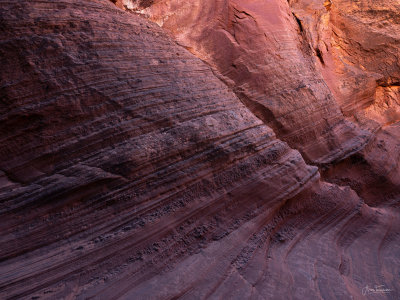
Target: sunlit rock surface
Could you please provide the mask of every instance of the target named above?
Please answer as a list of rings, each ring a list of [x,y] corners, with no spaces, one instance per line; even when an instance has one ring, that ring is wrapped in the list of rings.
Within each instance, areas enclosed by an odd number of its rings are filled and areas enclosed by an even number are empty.
[[[400,258],[399,175],[400,132],[396,111],[398,97],[396,67],[374,68],[373,55],[364,55],[363,49],[354,50],[358,60],[348,64],[344,58],[351,36],[359,37],[333,3],[290,1],[133,1],[117,0],[49,1],[2,1],[0,8],[0,124],[0,299],[363,299],[398,299]],[[368,102],[358,86],[343,88],[342,83],[355,78],[350,71],[357,67],[357,72],[372,82],[365,91]],[[395,31],[385,30],[391,37],[388,57],[397,58]],[[369,289],[379,285],[388,291],[384,294],[375,294]],[[362,11],[368,6],[348,5],[349,12]],[[344,43],[330,52],[320,46],[321,41],[329,41],[327,48]],[[378,46],[372,37],[369,45]]]
[[[292,9],[301,21],[307,33],[307,38],[310,44],[319,49],[324,62],[320,69],[326,82],[333,93],[345,116],[364,129],[373,133],[373,137],[367,146],[353,157],[327,172],[327,180],[349,184],[368,201],[375,203],[399,198],[400,156],[399,130],[400,112],[400,5],[398,1],[371,1],[365,0],[353,1],[343,0],[319,2],[321,1],[300,0],[290,2]]]

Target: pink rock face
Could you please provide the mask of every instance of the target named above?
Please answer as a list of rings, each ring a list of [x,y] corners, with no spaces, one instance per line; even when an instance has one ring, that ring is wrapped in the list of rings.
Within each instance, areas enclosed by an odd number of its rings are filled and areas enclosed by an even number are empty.
[[[382,2],[363,0],[354,2],[345,0],[331,1],[329,7],[323,7],[320,1],[301,0],[291,2],[293,9],[302,21],[314,46],[319,48],[326,63],[322,70],[328,84],[339,102],[344,113],[349,116],[353,116],[365,126],[375,127],[379,124],[395,123],[400,120],[399,96],[398,89],[400,78],[400,36],[396,33],[400,30],[399,20],[400,6],[398,1],[388,1]]]
[[[399,165],[400,151],[399,145],[400,97],[399,87],[400,71],[400,51],[399,20],[400,6],[398,1],[386,1],[382,3],[375,1],[360,0],[355,2],[351,1],[327,1],[325,7],[318,1],[290,1],[293,10],[299,18],[307,32],[308,39],[314,48],[318,48],[325,62],[320,68],[321,72],[345,115],[366,130],[374,133],[370,143],[353,158],[342,163],[327,172],[326,180],[350,184],[367,201],[374,203],[383,199],[394,199],[399,193],[400,187],[399,183],[400,171]],[[347,162],[357,161],[356,165]]]
[[[316,167],[307,166],[299,153],[275,137],[274,133],[250,112],[230,90],[215,76],[207,65],[174,42],[156,25],[120,10],[107,1],[82,1],[77,7],[74,1],[54,2],[11,2],[0,9],[3,22],[1,55],[2,59],[1,145],[1,235],[0,239],[1,275],[0,288],[1,298],[39,296],[60,299],[70,295],[85,297],[111,279],[134,271],[136,280],[165,268],[207,246],[210,241],[222,238],[262,211],[271,211],[285,200],[294,196],[320,177]]]
[[[358,86],[343,88],[340,83],[353,76],[338,63],[350,49],[327,50],[321,47],[323,41],[339,44],[359,37],[333,3],[290,1],[167,1],[101,0],[25,1],[7,1],[0,6],[0,54],[2,71],[0,79],[0,299],[328,299],[399,298],[400,235],[399,194],[400,130],[395,108],[399,94],[395,81],[397,69],[387,67],[378,77],[379,67],[365,62],[374,59],[372,55],[358,58],[359,64],[368,65],[368,80],[375,78],[375,89],[371,106],[346,97],[347,92],[363,102]],[[123,10],[135,11],[150,18],[163,28],[144,18]],[[346,5],[342,6],[352,13],[357,5]],[[340,38],[333,34],[334,28],[342,28]]]
[[[369,138],[370,133],[359,129],[356,125],[345,120],[335,99],[316,66],[318,60],[314,54],[319,50],[311,47],[307,42],[305,28],[291,11],[288,2],[283,0],[273,1],[228,1],[224,0],[214,1],[198,1],[189,2],[175,1],[156,1],[154,5],[140,11],[169,31],[175,36],[179,43],[185,46],[216,69],[247,107],[265,123],[272,127],[278,136],[291,146],[299,150],[308,161],[317,164],[325,164],[345,158],[363,147]]]

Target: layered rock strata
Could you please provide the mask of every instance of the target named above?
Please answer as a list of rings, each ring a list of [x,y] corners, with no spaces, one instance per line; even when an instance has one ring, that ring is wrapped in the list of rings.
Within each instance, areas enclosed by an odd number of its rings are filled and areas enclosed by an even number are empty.
[[[397,137],[386,132],[398,132],[399,112],[399,96],[398,84],[400,65],[398,26],[396,14],[400,9],[396,1],[380,4],[375,1],[361,0],[356,2],[344,0],[340,1],[299,0],[295,1],[247,1],[231,0],[182,2],[160,0],[145,4],[138,1],[123,1],[125,10],[138,12],[162,26],[184,46],[213,67],[217,75],[228,84],[247,107],[266,124],[272,127],[278,136],[292,147],[300,151],[306,161],[321,168],[327,181],[350,185],[370,203],[377,203],[372,191],[369,197],[364,191],[378,185],[383,199],[400,197],[400,184],[393,185],[393,177],[400,177],[400,150]],[[356,169],[353,174],[333,171],[344,169]]]
[[[309,163],[323,165],[345,158],[361,149],[368,141],[371,133],[362,130],[344,118],[334,97],[317,68],[312,49],[305,39],[306,32],[298,18],[291,11],[288,2],[283,0],[271,1],[242,1],[238,0],[198,1],[183,2],[177,1],[156,1],[150,6],[142,5],[136,0],[137,6],[125,5],[147,16],[174,35],[178,42],[215,68],[248,108],[265,123],[272,127],[278,136],[300,151]]]
[[[237,97],[215,76],[207,65],[171,40],[157,25],[123,12],[107,1],[83,1],[77,4],[73,1],[21,1],[4,3],[1,9],[2,22],[1,41],[2,72],[1,133],[1,235],[0,243],[1,271],[0,293],[2,298],[20,298],[39,292],[44,296],[62,298],[68,295],[79,295],[87,285],[95,285],[113,276],[114,269],[133,265],[141,278],[144,269],[154,272],[204,247],[209,240],[223,238],[262,210],[274,211],[286,199],[300,192],[308,182],[318,180],[317,168],[306,165],[300,154],[276,138],[273,132],[244,107]]]
[[[304,36],[312,34],[292,1],[196,1],[188,2],[84,0],[79,2],[67,0],[49,1],[2,1],[0,8],[1,71],[0,76],[0,152],[3,158],[0,163],[0,299],[165,299],[175,298],[198,299],[359,299],[375,285],[385,286],[387,299],[398,299],[400,290],[397,268],[400,264],[399,233],[399,128],[395,120],[383,127],[370,121],[358,123],[331,86],[335,82],[335,71],[322,71],[330,62],[323,51],[310,50]],[[122,10],[117,7],[146,14],[165,28]],[[304,161],[320,166],[322,177],[332,183],[321,182],[317,167],[308,165]],[[179,45],[164,29],[178,40]]]

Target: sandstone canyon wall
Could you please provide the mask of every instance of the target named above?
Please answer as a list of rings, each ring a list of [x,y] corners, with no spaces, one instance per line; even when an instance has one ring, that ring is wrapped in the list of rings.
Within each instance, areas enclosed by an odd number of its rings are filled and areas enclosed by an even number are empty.
[[[46,0],[42,1],[0,1],[0,124],[0,299],[365,299],[398,299],[400,295],[400,169],[399,76],[400,71],[398,1],[392,0],[379,5],[373,1],[260,0],[171,1]],[[387,293],[375,294],[365,289],[377,285],[387,288]]]
[[[133,10],[153,20],[172,34],[178,42],[211,65],[250,110],[266,124],[273,128],[279,138],[287,142],[291,147],[299,150],[307,162],[324,168],[330,168],[352,156],[360,157],[361,167],[369,170],[364,180],[355,174],[342,174],[331,178],[331,172],[326,172],[327,180],[337,182],[337,176],[343,179],[366,198],[375,198],[362,191],[367,187],[386,185],[383,190],[398,190],[400,152],[397,137],[388,132],[398,131],[396,123],[400,120],[399,93],[398,87],[400,64],[400,49],[398,17],[400,7],[397,1],[390,1],[382,5],[374,1],[283,1],[242,0],[196,1],[191,2],[159,0],[151,4],[138,1],[126,1]],[[371,150],[374,143],[383,146]],[[386,156],[382,159],[376,161],[375,156]],[[355,169],[355,173],[366,172]]]

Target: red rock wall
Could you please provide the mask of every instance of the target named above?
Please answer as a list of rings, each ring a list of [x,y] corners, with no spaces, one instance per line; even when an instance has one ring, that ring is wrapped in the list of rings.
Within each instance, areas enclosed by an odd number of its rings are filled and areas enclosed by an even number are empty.
[[[400,153],[396,136],[387,133],[388,127],[399,122],[399,92],[397,88],[399,51],[397,32],[396,12],[400,9],[396,3],[382,5],[369,1],[359,1],[355,3],[347,1],[242,1],[234,0],[181,2],[160,0],[147,7],[138,5],[136,11],[155,21],[169,32],[183,45],[215,68],[217,73],[233,90],[247,107],[266,124],[273,128],[278,137],[300,152],[308,163],[320,166],[326,180],[338,183],[337,178],[345,177],[347,183],[369,200],[370,196],[362,192],[372,185],[384,186],[382,192],[393,199],[391,190],[400,191],[400,186],[392,180],[399,177],[400,169],[399,161]],[[343,174],[335,165],[350,165],[360,155],[364,164],[357,167],[357,172],[364,175]],[[382,172],[382,159],[374,159],[386,152],[384,165],[390,166]],[[385,136],[386,143],[377,142],[378,136]],[[331,173],[339,172],[333,179]],[[337,169],[326,173],[326,169]],[[381,144],[381,148],[371,146]],[[380,171],[370,173],[371,169]],[[375,179],[361,179],[370,177]]]
[[[400,76],[400,57],[399,53],[400,43],[398,34],[399,26],[398,16],[400,11],[400,7],[397,1],[386,1],[382,3],[366,0],[354,2],[344,0],[340,1],[331,1],[329,9],[325,8],[317,1],[290,1],[291,5],[303,23],[313,44],[320,49],[326,63],[322,71],[331,89],[335,94],[345,114],[349,116],[355,116],[360,123],[371,123],[369,119],[374,120],[381,124],[386,124],[396,122],[400,119],[398,99],[398,84]]]
[[[360,299],[366,286],[383,285],[389,289],[388,297],[398,298],[400,287],[397,279],[400,254],[399,186],[400,134],[395,116],[387,125],[385,114],[376,109],[377,119],[366,113],[364,120],[355,115],[369,109],[368,105],[352,105],[336,85],[352,75],[338,71],[342,48],[330,55],[314,40],[317,33],[336,44],[340,42],[331,32],[341,22],[325,17],[335,11],[334,5],[308,7],[294,1],[122,1],[94,0],[64,1],[4,1],[0,7],[0,55],[2,70],[0,74],[0,204],[0,298],[25,299],[165,299],[169,298],[276,299]],[[375,99],[398,101],[395,84],[377,80]],[[122,10],[134,9],[160,24],[162,28],[140,16]]]
[[[364,146],[369,137],[369,133],[361,130],[356,125],[345,120],[331,92],[317,68],[313,54],[315,50],[307,43],[305,29],[292,13],[287,1],[221,1],[156,1],[154,5],[141,11],[174,35],[180,43],[214,67],[228,83],[246,106],[262,120],[274,129],[278,136],[300,151],[308,161],[317,164],[324,164],[345,158]]]
[[[106,1],[83,1],[78,7],[73,1],[53,2],[12,2],[1,8],[3,23],[1,39],[2,74],[1,133],[2,142],[0,146],[2,179],[1,194],[1,245],[0,249],[2,277],[0,284],[2,297],[24,297],[41,290],[51,290],[50,297],[61,298],[68,294],[80,294],[80,288],[100,284],[112,269],[127,264],[141,277],[201,249],[209,241],[226,235],[259,211],[280,206],[282,201],[298,193],[309,182],[319,178],[317,168],[306,165],[299,153],[277,139],[272,131],[246,109],[236,96],[213,74],[208,66],[171,40],[157,25],[123,12]],[[204,226],[206,231],[197,233]]]
[[[320,69],[325,80],[332,91],[345,116],[357,123],[363,128],[373,133],[373,137],[368,145],[357,154],[353,159],[359,162],[355,165],[349,165],[347,161],[328,171],[326,179],[335,182],[347,182],[369,201],[369,199],[374,202],[393,197],[393,189],[398,195],[400,171],[400,152],[398,140],[400,115],[400,97],[398,84],[400,76],[400,54],[399,19],[400,7],[397,1],[389,1],[381,2],[364,0],[356,1],[332,1],[324,7],[319,1],[310,1],[289,1],[292,9],[302,22],[307,34],[308,39],[314,48],[319,48],[324,59],[325,63]],[[375,190],[371,194],[367,190]]]

